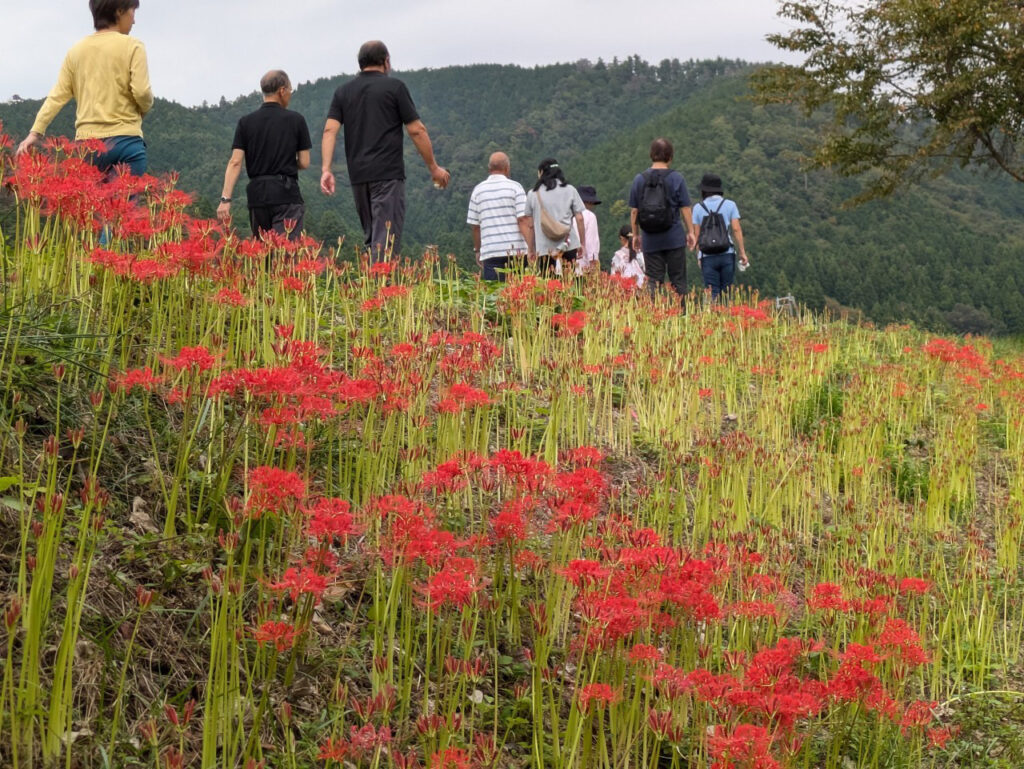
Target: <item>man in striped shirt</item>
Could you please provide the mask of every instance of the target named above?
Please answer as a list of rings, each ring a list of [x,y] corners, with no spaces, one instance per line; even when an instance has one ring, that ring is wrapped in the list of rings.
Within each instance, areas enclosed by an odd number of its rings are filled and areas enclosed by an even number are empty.
[[[470,198],[467,220],[472,229],[476,259],[482,268],[484,280],[505,281],[505,273],[497,271],[508,267],[510,259],[527,254],[527,235],[529,231],[529,222],[526,216],[526,194],[521,184],[509,178],[510,164],[508,156],[502,152],[495,152],[489,158],[489,177],[475,187]]]

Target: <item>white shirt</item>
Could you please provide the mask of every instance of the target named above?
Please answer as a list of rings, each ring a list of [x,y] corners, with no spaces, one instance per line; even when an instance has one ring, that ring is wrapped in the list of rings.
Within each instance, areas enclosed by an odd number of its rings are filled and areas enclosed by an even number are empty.
[[[526,194],[522,185],[502,174],[491,174],[487,179],[477,185],[471,193],[467,218],[467,224],[480,227],[481,248],[480,258],[483,260],[527,252],[527,245],[519,229],[518,220],[526,215]]]
[[[599,262],[599,234],[597,216],[589,209],[585,209],[582,213],[584,223],[585,251],[578,254],[575,264],[576,274],[581,274],[593,264]],[[572,225],[574,233],[576,230],[576,223],[574,218]]]
[[[634,261],[630,261],[628,247],[621,247],[613,256],[610,271],[612,275],[619,275],[626,278],[631,278],[635,280],[638,287],[642,287],[646,279],[644,258],[642,252],[636,252]]]

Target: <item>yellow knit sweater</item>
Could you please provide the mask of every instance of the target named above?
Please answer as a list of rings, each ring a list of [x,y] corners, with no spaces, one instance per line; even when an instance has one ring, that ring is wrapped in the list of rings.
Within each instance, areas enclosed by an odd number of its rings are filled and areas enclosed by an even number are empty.
[[[63,63],[57,83],[39,110],[32,131],[42,135],[63,106],[73,97],[76,101],[76,139],[103,138],[114,136],[142,136],[142,118],[154,105],[145,49],[138,39],[113,31],[101,31],[82,39],[69,50]]]

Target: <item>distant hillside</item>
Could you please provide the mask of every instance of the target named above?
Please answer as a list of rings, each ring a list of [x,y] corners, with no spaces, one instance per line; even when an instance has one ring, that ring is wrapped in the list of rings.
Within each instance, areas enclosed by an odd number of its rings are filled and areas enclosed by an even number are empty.
[[[654,136],[665,135],[676,144],[676,165],[693,188],[706,170],[718,172],[740,208],[753,265],[742,279],[769,295],[791,294],[818,309],[828,304],[857,308],[878,322],[911,320],[931,327],[973,332],[1024,334],[1024,277],[1018,275],[1024,253],[1024,188],[1000,177],[959,171],[888,200],[845,211],[841,205],[856,191],[855,183],[822,173],[804,173],[800,154],[819,126],[787,109],[757,107],[746,97],[750,65],[726,60],[649,64],[634,56],[624,61],[566,64],[531,68],[485,65],[396,73],[408,84],[433,140],[438,158],[454,175],[449,190],[433,190],[422,164],[407,141],[409,209],[404,251],[414,253],[431,243],[471,266],[470,238],[464,219],[469,191],[486,173],[486,155],[498,148],[511,154],[514,178],[530,186],[541,158],[557,156],[573,184],[594,184],[605,203],[598,208],[605,264],[617,246],[616,232],[629,216],[624,204],[633,175],[647,166],[647,147]],[[219,192],[236,120],[261,101],[255,93],[216,106],[191,108],[160,100],[145,123],[153,173],[180,172],[182,188],[197,193],[200,212],[211,215]],[[299,85],[292,106],[307,117],[314,140],[313,164],[302,179],[310,231],[329,242],[346,236],[345,256],[361,238],[350,195],[343,183],[336,199],[325,199],[318,191],[320,134],[332,92],[347,75]],[[23,136],[40,102],[0,105],[0,119],[9,133]],[[71,133],[73,112],[69,106],[54,125],[56,131]],[[697,283],[696,264],[690,263],[690,282]]]

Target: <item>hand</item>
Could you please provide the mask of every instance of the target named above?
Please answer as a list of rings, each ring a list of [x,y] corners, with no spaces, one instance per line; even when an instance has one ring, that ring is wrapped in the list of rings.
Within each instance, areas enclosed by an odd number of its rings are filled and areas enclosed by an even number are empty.
[[[745,253],[740,256],[739,260],[741,264],[745,266],[749,266],[749,259],[748,257]]]
[[[638,232],[633,238],[633,249],[638,252],[642,252],[642,237]]]
[[[38,133],[30,132],[27,136],[18,146],[14,155],[21,155],[27,153],[33,146],[37,145],[41,137]]]
[[[434,186],[443,189],[448,186],[450,179],[450,173],[444,168],[440,166],[435,166],[431,171],[431,176]]]
[[[688,250],[693,250],[696,248],[697,242],[695,234],[691,231],[687,233],[686,240],[686,246]]]
[[[216,213],[218,218],[225,227],[229,227],[231,223],[231,215],[230,210],[231,206],[230,202],[221,202],[218,206]]]
[[[320,187],[322,192],[327,195],[334,195],[336,190],[335,175],[330,171],[323,171],[321,176]]]

